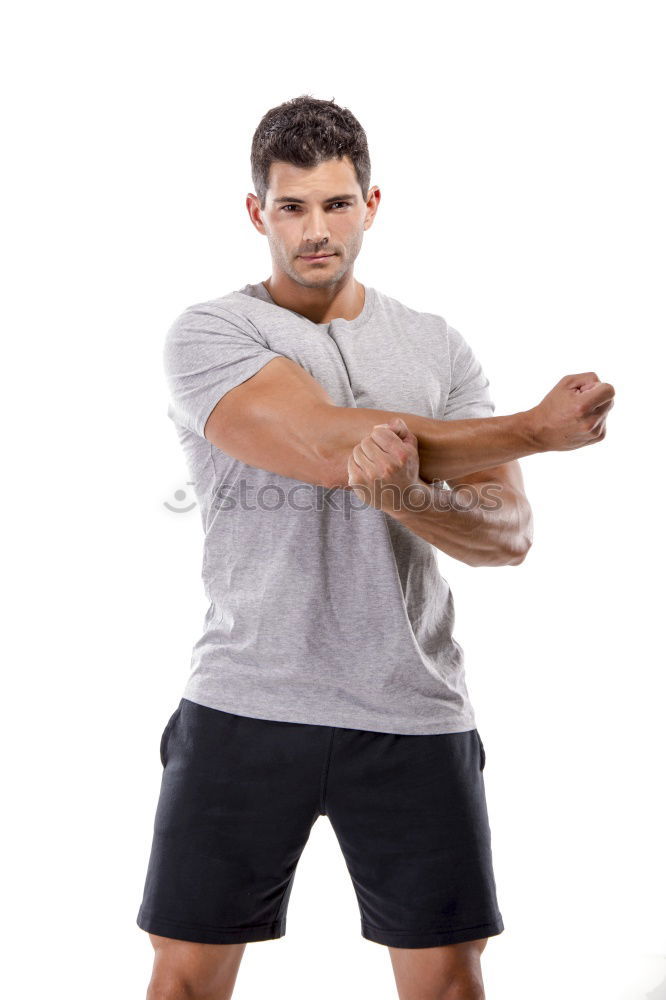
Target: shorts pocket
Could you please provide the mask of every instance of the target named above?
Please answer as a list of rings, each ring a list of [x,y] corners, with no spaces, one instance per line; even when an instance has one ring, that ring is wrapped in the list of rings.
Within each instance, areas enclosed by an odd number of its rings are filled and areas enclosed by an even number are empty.
[[[479,745],[480,757],[480,765],[479,770],[483,771],[486,762],[486,758],[485,749],[478,730],[476,730],[476,733]]]
[[[163,767],[166,767],[168,744],[170,735],[177,718],[181,710],[182,704],[181,702],[172,714],[167,723],[162,735],[160,742],[160,759]]]

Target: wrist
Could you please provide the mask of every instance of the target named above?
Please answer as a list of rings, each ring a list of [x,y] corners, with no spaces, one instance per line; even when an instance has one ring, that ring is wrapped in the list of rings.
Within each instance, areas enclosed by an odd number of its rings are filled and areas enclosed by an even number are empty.
[[[520,411],[512,415],[514,422],[514,431],[529,448],[529,454],[534,454],[546,451],[548,450],[543,442],[543,428],[538,415],[538,409],[535,407],[524,411]]]
[[[420,478],[402,491],[397,505],[391,505],[384,511],[399,521],[406,521],[418,514],[432,505],[434,487]]]

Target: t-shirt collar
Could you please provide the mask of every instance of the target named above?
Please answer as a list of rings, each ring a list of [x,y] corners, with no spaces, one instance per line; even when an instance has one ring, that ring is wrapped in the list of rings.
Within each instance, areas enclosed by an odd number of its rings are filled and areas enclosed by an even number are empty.
[[[373,313],[376,301],[376,293],[374,289],[366,285],[364,306],[358,316],[353,319],[336,318],[328,323],[311,324],[323,329],[328,329],[333,323],[337,329],[354,331],[364,326],[368,321]],[[254,285],[246,286],[252,289],[251,293],[274,305],[278,308],[284,308],[277,305],[262,281]],[[308,322],[307,317],[292,310],[288,310]]]

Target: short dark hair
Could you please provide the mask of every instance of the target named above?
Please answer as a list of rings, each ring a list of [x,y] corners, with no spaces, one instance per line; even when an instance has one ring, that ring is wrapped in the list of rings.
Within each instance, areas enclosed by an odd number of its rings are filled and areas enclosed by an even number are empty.
[[[371,167],[366,134],[352,112],[335,104],[333,100],[321,100],[308,95],[301,95],[272,108],[264,114],[253,135],[251,150],[251,174],[261,209],[265,209],[270,167],[273,162],[280,161],[304,168],[317,166],[324,160],[349,156],[365,201],[368,195]]]

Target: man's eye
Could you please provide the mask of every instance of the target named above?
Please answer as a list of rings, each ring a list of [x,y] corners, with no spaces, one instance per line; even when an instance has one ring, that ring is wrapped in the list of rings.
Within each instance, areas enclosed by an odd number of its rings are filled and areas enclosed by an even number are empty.
[[[293,208],[297,209],[299,206],[292,204],[287,204],[280,210],[283,211]],[[331,207],[338,205],[348,206],[350,203],[344,201],[340,201],[331,204]],[[294,213],[288,212],[286,214],[292,214]]]

